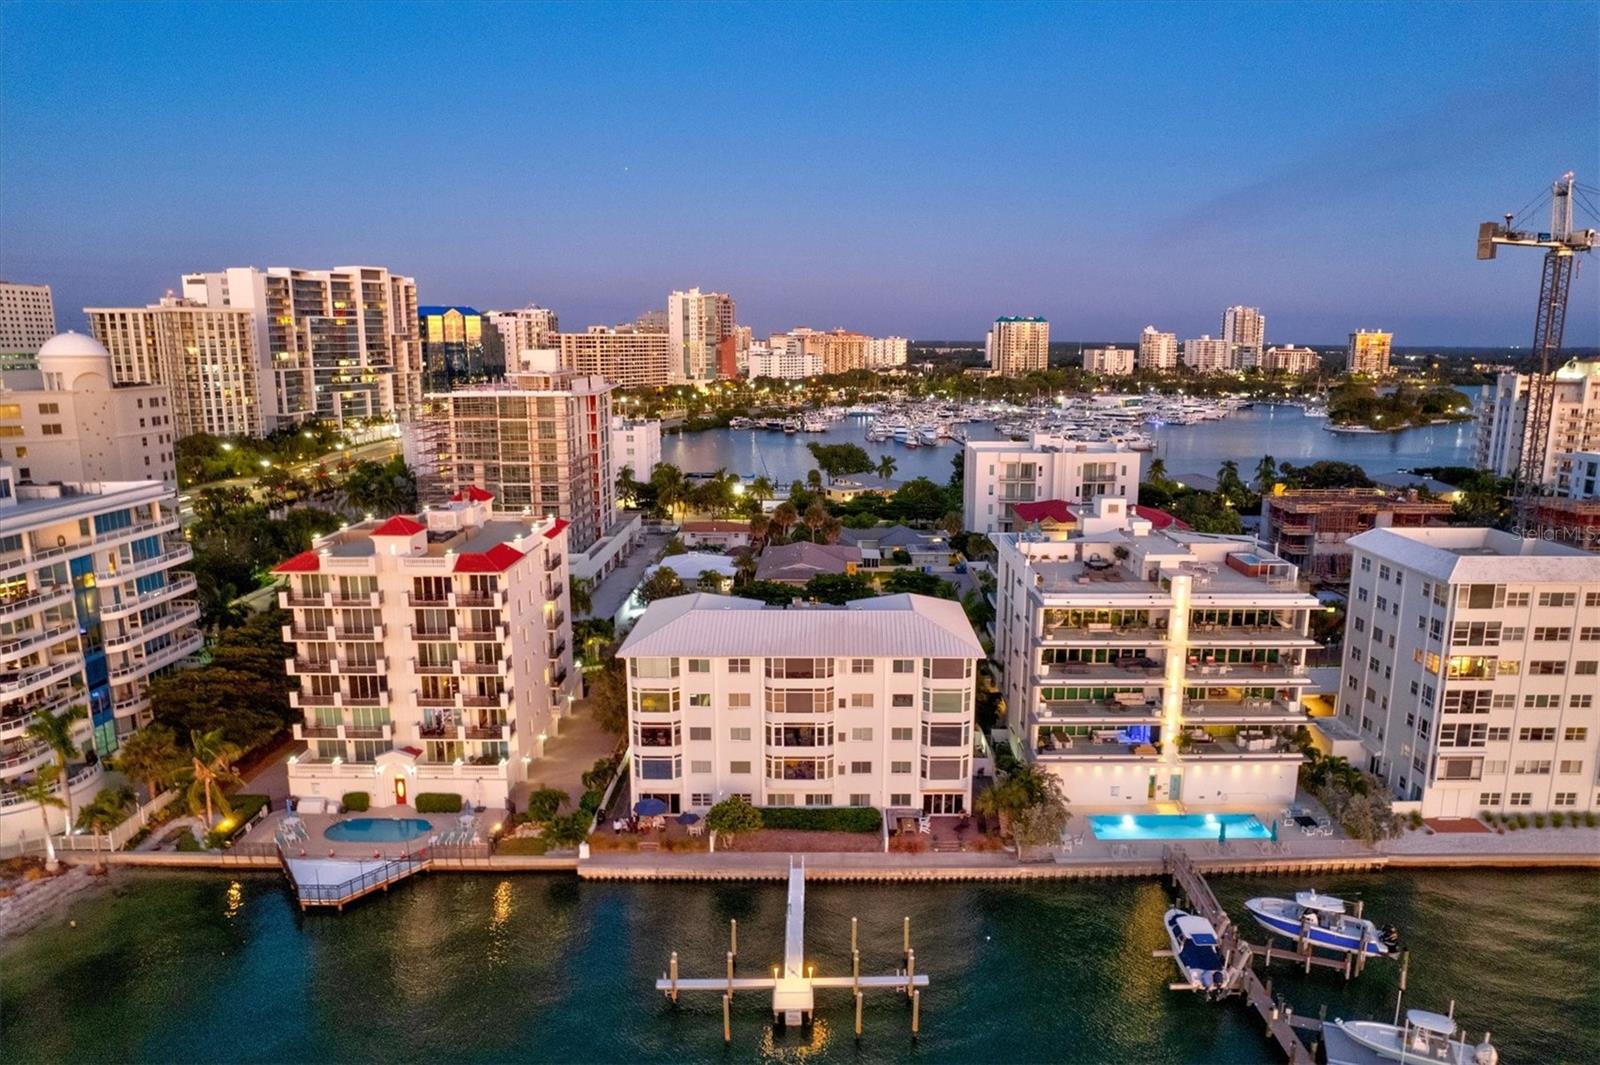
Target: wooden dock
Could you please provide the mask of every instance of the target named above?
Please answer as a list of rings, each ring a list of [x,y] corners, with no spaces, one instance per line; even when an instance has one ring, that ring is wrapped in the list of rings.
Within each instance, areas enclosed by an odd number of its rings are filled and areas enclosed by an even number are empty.
[[[1183,847],[1167,846],[1163,855],[1165,870],[1172,877],[1174,886],[1188,899],[1190,909],[1210,922],[1217,932],[1220,950],[1232,969],[1232,986],[1260,1016],[1269,1034],[1292,1065],[1311,1065],[1316,1059],[1313,1050],[1304,1043],[1297,1029],[1309,1030],[1320,1036],[1320,1020],[1292,1016],[1292,1011],[1280,1007],[1272,995],[1270,979],[1264,983],[1251,964],[1255,957],[1283,957],[1305,965],[1308,972],[1312,965],[1340,970],[1349,978],[1350,964],[1312,955],[1308,944],[1299,952],[1256,946],[1242,940],[1237,927],[1220,904],[1206,880]]]

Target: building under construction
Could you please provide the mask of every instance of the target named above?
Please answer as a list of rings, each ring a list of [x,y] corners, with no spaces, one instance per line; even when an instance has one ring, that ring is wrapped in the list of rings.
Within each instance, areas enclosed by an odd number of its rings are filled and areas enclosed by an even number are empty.
[[[1453,510],[1450,503],[1423,498],[1414,490],[1397,492],[1376,488],[1343,489],[1288,489],[1263,498],[1263,539],[1284,560],[1298,565],[1301,576],[1321,583],[1348,583],[1352,553],[1346,543],[1351,537],[1376,527],[1416,527],[1443,523]]]

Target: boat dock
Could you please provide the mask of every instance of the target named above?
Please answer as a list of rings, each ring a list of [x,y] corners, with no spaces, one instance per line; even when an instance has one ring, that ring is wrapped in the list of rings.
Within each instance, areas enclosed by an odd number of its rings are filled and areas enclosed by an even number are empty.
[[[803,863],[789,866],[783,964],[772,966],[772,976],[736,977],[737,948],[737,921],[731,922],[725,975],[719,978],[680,978],[678,952],[671,952],[668,971],[654,985],[675,1003],[682,992],[720,992],[722,996],[723,1031],[725,1043],[731,1041],[731,999],[736,992],[746,990],[771,990],[773,1022],[798,1027],[813,1021],[816,989],[851,989],[855,1002],[855,1033],[858,1038],[862,1031],[863,990],[884,989],[908,996],[912,1007],[911,1034],[919,1032],[921,989],[928,986],[928,976],[916,972],[915,952],[911,946],[909,916],[902,926],[904,964],[896,973],[861,976],[856,919],[851,920],[852,973],[847,976],[816,976],[815,965],[804,960],[804,915],[806,870]]]

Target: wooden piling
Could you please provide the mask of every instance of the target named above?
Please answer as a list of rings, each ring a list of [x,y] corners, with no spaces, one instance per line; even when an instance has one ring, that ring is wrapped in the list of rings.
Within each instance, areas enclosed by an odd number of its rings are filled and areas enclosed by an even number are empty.
[[[854,993],[855,1007],[855,1019],[854,1026],[855,1036],[859,1039],[862,1033],[863,1003],[863,993],[857,988]]]
[[[908,950],[906,964],[906,985],[908,990],[914,997],[916,993],[913,987],[915,971],[915,957],[914,950]]]
[[[858,918],[852,915],[851,922],[851,948],[853,953],[858,950]]]
[[[725,1043],[731,1042],[731,993],[725,993],[722,997],[722,1007],[723,1017],[724,1039]]]
[[[903,953],[909,954],[911,949],[910,930],[910,919],[908,915],[903,918]]]
[[[679,967],[678,960],[678,953],[674,951],[670,954],[669,973],[671,985],[669,993],[671,999],[675,1004],[678,999],[678,991],[677,987]]]
[[[737,943],[737,919],[730,919],[730,944],[729,951],[730,955],[736,959],[738,954]]]
[[[913,989],[911,993],[912,999],[912,1017],[911,1028],[913,1036],[918,1034],[920,1026],[920,989]]]
[[[733,985],[734,977],[735,956],[733,952],[729,951],[726,956],[727,995],[731,998],[734,989]]]

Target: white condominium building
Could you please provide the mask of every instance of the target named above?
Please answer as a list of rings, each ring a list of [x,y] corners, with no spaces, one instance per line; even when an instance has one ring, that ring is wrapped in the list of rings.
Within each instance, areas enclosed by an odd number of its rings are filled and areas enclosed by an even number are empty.
[[[1572,500],[1600,500],[1600,450],[1569,452],[1561,455],[1555,488],[1555,495]]]
[[[718,343],[735,334],[735,305],[732,296],[724,293],[702,292],[697,287],[686,291],[675,291],[669,294],[667,313],[671,381],[677,383],[708,380],[718,377]]]
[[[1362,740],[1369,770],[1382,778],[1400,799],[1420,800],[1424,816],[1471,817],[1484,810],[1537,812],[1600,809],[1600,555],[1484,528],[1373,529],[1349,540],[1354,552],[1338,718]]]
[[[561,367],[582,375],[597,375],[623,388],[663,386],[673,381],[673,348],[668,334],[663,331],[649,331],[633,327],[617,327],[592,326],[584,333],[559,333],[554,342],[559,349]]]
[[[1390,371],[1392,333],[1362,329],[1349,335],[1346,362],[1346,372],[1354,374],[1364,374],[1372,376],[1386,376]]]
[[[410,455],[425,500],[437,501],[475,485],[492,491],[504,509],[567,519],[574,550],[583,551],[608,532],[616,520],[615,472],[611,449],[612,416],[611,383],[603,378],[555,370],[509,374],[503,382],[476,385],[429,395],[425,411],[408,432]]]
[[[889,337],[885,338],[871,338],[868,343],[867,368],[878,369],[905,365],[908,360],[908,340],[903,337]]]
[[[750,379],[771,378],[796,380],[823,374],[823,359],[821,354],[808,352],[797,338],[780,335],[772,338],[768,345],[753,346],[748,355],[747,371]]]
[[[44,343],[56,333],[52,293],[49,285],[33,285],[0,280],[0,369],[30,367],[35,354]]]
[[[1263,354],[1260,367],[1264,373],[1302,374],[1316,371],[1320,365],[1320,359],[1316,351],[1310,348],[1289,345],[1269,347]]]
[[[522,366],[522,352],[545,350],[558,348],[559,321],[555,311],[531,303],[528,307],[515,310],[493,310],[484,312],[484,318],[497,331],[505,356],[505,367],[509,372]]]
[[[367,792],[374,806],[405,805],[423,793],[454,793],[471,803],[499,810],[518,786],[539,775],[537,762],[580,690],[572,662],[565,521],[494,510],[492,494],[471,489],[441,508],[359,524],[316,540],[312,549],[281,564],[275,571],[288,579],[279,603],[292,613],[283,638],[296,647],[286,669],[298,686],[290,700],[305,716],[294,732],[309,748],[289,764],[290,792],[335,799],[351,791]]]
[[[1049,323],[1044,317],[1021,317],[1007,316],[996,319],[986,339],[987,363],[993,371],[1002,376],[1012,376],[1048,369]]]
[[[268,431],[261,397],[274,388],[273,368],[259,355],[255,322],[250,311],[210,306],[169,296],[159,303],[145,308],[85,308],[93,334],[111,355],[116,381],[155,383],[170,391],[178,436],[200,433],[260,436]]]
[[[1111,442],[1082,442],[1058,435],[1034,432],[1027,443],[1004,441],[969,441],[965,447],[963,481],[963,528],[988,535],[1019,530],[1026,524],[1014,515],[1015,505],[1056,499],[1071,503],[1088,502],[1102,496],[1135,498],[1140,480],[1141,454]]]
[[[1254,368],[1260,365],[1265,346],[1266,317],[1257,307],[1234,306],[1226,309],[1222,315],[1222,337],[1229,344],[1233,354],[1235,367],[1242,369]]]
[[[1574,360],[1559,368],[1553,376],[1553,393],[1550,399],[1547,437],[1530,445],[1543,453],[1541,482],[1548,485],[1556,479],[1562,453],[1600,450],[1600,359]],[[1476,466],[1503,477],[1512,477],[1519,469],[1532,427],[1527,416],[1533,378],[1525,373],[1502,372],[1477,410]]]
[[[183,299],[199,306],[248,310],[255,335],[253,351],[262,375],[258,398],[263,429],[268,432],[311,418],[340,423],[357,419],[406,420],[421,402],[423,367],[415,280],[375,266],[343,266],[324,270],[246,267],[183,275]]]
[[[1137,365],[1139,369],[1149,371],[1161,371],[1177,369],[1179,363],[1179,344],[1175,333],[1157,331],[1153,325],[1147,325],[1141,333],[1138,350]]]
[[[181,431],[175,425],[167,387],[154,384],[116,384],[111,355],[91,337],[70,332],[51,338],[37,350],[37,368],[0,372],[0,460],[12,464],[17,481],[82,483],[152,480],[175,486],[175,440]]]
[[[37,715],[80,704],[90,711],[85,730],[99,756],[112,755],[122,738],[150,720],[147,681],[198,651],[203,643],[193,576],[177,568],[193,557],[179,530],[175,489],[152,481],[25,485],[16,483],[9,465],[0,465],[0,783],[8,784],[55,757],[49,749],[25,737],[26,726]],[[0,807],[15,801],[6,793]]]
[[[1041,541],[1014,534],[996,536],[998,556],[995,660],[1001,668],[1010,728],[1023,756],[1058,774],[1074,804],[1104,805],[1182,802],[1188,805],[1277,804],[1294,798],[1300,755],[1291,738],[1307,719],[1299,700],[1310,683],[1304,654],[1316,644],[1306,633],[1317,599],[1299,589],[1295,567],[1269,554],[1252,539],[1156,528],[1117,498],[1101,498],[1065,540]]]
[[[1133,374],[1135,364],[1135,351],[1130,348],[1122,348],[1114,347],[1084,348],[1082,354],[1084,370],[1089,373],[1120,376]]]
[[[624,468],[629,469],[636,480],[647,481],[661,459],[661,422],[657,420],[631,419],[614,416],[611,421],[610,444],[611,463],[619,475]]]
[[[652,602],[617,652],[628,668],[632,803],[653,796],[675,811],[705,809],[735,794],[759,806],[853,806],[949,814],[970,810],[976,663],[985,655],[959,603],[911,594],[853,601],[842,607],[770,608],[756,600],[698,593]]]
[[[1238,365],[1233,347],[1225,339],[1213,339],[1208,334],[1199,338],[1183,340],[1183,363],[1197,373],[1219,372],[1237,369]]]

